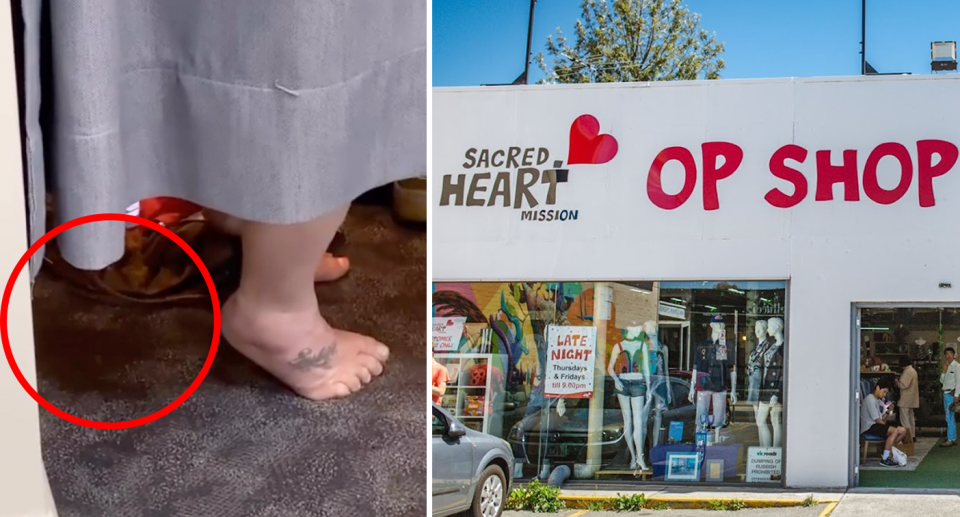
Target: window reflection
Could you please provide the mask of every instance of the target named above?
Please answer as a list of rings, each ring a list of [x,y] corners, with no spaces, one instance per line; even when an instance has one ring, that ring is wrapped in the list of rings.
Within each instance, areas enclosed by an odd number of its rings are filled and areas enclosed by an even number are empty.
[[[464,323],[455,348],[436,352],[437,359],[449,367],[451,382],[442,403],[467,425],[508,440],[518,461],[516,475],[521,478],[546,477],[559,465],[570,465],[574,478],[670,482],[689,481],[693,464],[702,483],[779,483],[781,469],[784,353],[786,346],[785,282],[530,282],[435,283],[433,299],[435,318],[460,318]],[[576,351],[588,334],[592,355]]]

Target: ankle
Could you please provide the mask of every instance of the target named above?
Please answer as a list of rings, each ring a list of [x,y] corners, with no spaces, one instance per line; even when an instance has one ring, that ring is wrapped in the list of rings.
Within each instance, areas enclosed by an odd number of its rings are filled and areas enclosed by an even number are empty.
[[[237,291],[228,299],[223,308],[223,331],[228,340],[232,337],[241,339],[246,345],[258,348],[273,354],[290,352],[291,345],[305,336],[313,336],[317,342],[333,339],[333,330],[320,314],[314,298],[314,305],[305,309],[270,306],[249,293]]]
[[[319,313],[319,306],[312,283],[304,285],[302,289],[292,290],[269,288],[264,289],[254,285],[242,283],[232,296],[241,310],[259,313],[288,314]]]

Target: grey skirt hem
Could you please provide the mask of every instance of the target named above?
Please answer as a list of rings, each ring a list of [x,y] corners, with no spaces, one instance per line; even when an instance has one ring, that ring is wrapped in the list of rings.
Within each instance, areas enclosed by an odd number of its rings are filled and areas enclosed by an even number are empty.
[[[426,173],[425,74],[425,48],[418,48],[342,83],[298,92],[292,84],[265,88],[229,84],[183,75],[169,68],[146,68],[126,72],[117,91],[121,102],[118,116],[96,117],[110,123],[95,125],[60,124],[55,135],[58,185],[56,203],[58,223],[94,213],[121,213],[136,200],[156,196],[178,197],[248,220],[280,225],[308,221],[347,203],[369,189]],[[62,234],[58,241],[65,259],[80,269],[101,269],[122,257],[124,223],[102,222],[84,225]]]

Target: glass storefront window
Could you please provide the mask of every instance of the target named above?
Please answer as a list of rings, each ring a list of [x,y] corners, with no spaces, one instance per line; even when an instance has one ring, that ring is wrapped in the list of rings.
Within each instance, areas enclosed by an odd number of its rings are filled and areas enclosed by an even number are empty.
[[[468,426],[508,440],[517,459],[517,478],[546,478],[561,466],[568,466],[572,479],[707,483],[780,483],[782,467],[786,308],[786,283],[782,281],[708,282],[467,282],[434,284],[434,358],[447,368],[448,385],[440,403]]]

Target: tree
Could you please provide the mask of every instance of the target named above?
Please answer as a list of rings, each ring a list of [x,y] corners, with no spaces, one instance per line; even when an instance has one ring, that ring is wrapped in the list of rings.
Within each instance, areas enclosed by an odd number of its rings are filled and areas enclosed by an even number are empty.
[[[572,47],[558,27],[556,41],[552,36],[547,39],[546,50],[552,59],[548,62],[541,51],[537,57],[538,64],[547,76],[541,83],[633,82],[642,81],[717,79],[725,64],[721,56],[725,46],[700,26],[700,15],[687,10],[679,0],[582,0],[582,19],[577,21],[575,28],[576,40]]]

